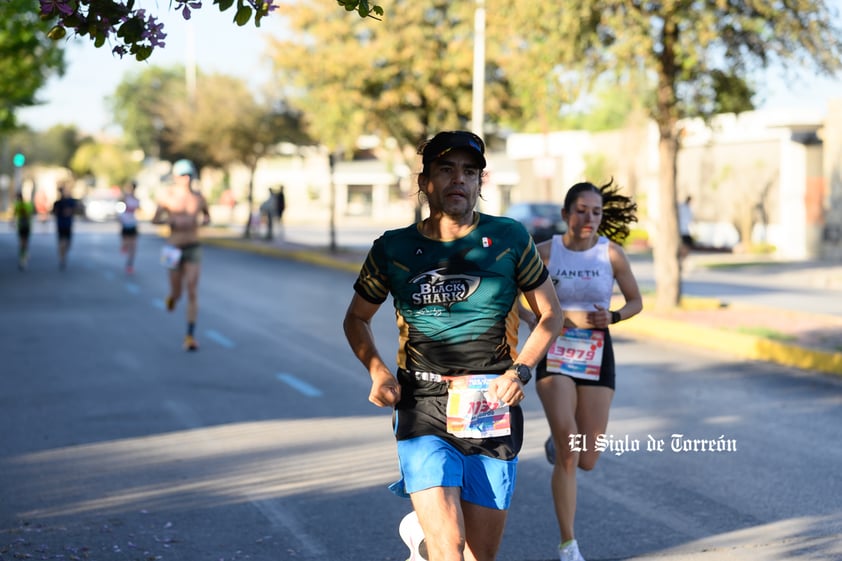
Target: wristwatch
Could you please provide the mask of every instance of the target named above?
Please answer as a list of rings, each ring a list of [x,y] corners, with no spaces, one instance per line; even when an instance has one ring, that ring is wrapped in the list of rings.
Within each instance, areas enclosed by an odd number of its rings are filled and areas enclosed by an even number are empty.
[[[508,370],[516,372],[518,378],[523,385],[525,385],[530,381],[532,377],[532,373],[531,368],[523,364],[518,363],[514,363]]]

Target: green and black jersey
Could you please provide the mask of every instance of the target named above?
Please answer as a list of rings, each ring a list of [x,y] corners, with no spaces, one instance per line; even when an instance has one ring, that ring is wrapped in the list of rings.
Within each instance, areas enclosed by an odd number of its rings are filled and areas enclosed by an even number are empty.
[[[477,213],[473,228],[461,239],[445,242],[429,239],[420,232],[418,224],[386,232],[374,242],[354,287],[361,297],[375,304],[382,304],[390,293],[393,298],[399,330],[398,376],[402,386],[402,399],[397,408],[396,433],[400,440],[432,433],[465,442],[472,439],[456,439],[445,432],[446,385],[439,383],[418,381],[412,372],[428,372],[447,376],[502,373],[512,364],[511,351],[506,331],[506,322],[519,292],[534,290],[546,280],[547,272],[531,238],[520,223],[511,219]],[[519,425],[516,442],[509,441],[496,451],[500,442],[487,446],[478,441],[479,449],[470,446],[466,453],[483,453],[508,460],[517,453],[521,439]],[[513,436],[519,411],[513,415]]]

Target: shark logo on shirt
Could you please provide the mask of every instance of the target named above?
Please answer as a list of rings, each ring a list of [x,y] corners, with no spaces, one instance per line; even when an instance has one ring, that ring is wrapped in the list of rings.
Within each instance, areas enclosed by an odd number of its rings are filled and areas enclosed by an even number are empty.
[[[459,253],[437,267],[419,274],[410,279],[409,283],[417,285],[417,290],[412,296],[412,303],[418,306],[441,306],[449,309],[454,304],[466,301],[479,287],[481,279],[478,265],[464,258],[464,253]]]

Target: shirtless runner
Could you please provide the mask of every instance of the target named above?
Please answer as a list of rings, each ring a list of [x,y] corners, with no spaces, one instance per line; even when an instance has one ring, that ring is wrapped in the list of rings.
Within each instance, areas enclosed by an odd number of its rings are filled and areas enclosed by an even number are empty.
[[[199,226],[207,225],[210,220],[208,205],[203,196],[191,188],[192,179],[196,176],[195,166],[188,160],[178,160],[173,166],[174,183],[165,196],[159,199],[156,211],[151,222],[155,224],[170,224],[170,235],[161,257],[169,269],[170,293],[166,300],[167,311],[173,311],[185,285],[187,293],[187,331],[184,342],[184,348],[188,351],[198,350],[198,344],[194,335],[198,309],[198,284],[201,266],[201,249],[198,233]]]

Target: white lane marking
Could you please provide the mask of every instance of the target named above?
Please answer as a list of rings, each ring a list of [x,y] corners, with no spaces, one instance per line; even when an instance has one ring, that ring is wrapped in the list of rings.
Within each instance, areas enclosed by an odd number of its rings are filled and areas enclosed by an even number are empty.
[[[152,306],[156,308],[161,310],[165,310],[165,304],[163,300],[157,298],[152,300]]]
[[[128,282],[125,286],[127,291],[135,295],[140,293],[141,289],[139,285],[132,283]]]
[[[222,346],[229,349],[233,349],[236,345],[234,342],[215,330],[206,330],[205,335],[210,339]]]
[[[321,390],[288,373],[277,373],[276,378],[302,394],[309,397],[319,397],[323,395]]]

